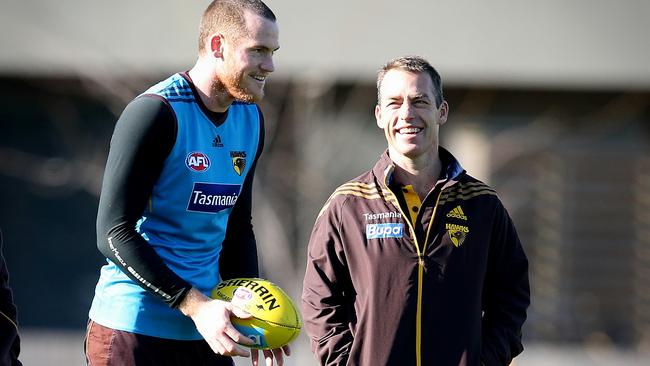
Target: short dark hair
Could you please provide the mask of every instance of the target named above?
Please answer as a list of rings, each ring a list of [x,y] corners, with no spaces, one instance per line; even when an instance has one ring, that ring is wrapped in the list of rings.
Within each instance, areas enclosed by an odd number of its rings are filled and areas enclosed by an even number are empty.
[[[427,73],[431,78],[433,86],[433,92],[435,99],[436,107],[440,107],[444,99],[443,93],[441,76],[431,64],[423,58],[418,56],[402,56],[389,61],[379,69],[377,79],[377,103],[379,104],[381,100],[381,96],[380,91],[383,80],[387,72],[394,69],[406,71],[414,73]]]
[[[276,21],[276,16],[268,6],[261,0],[214,0],[208,6],[204,12],[201,21],[199,31],[199,54],[205,53],[205,45],[208,39],[212,34],[220,32],[232,39],[236,39],[246,31],[245,26],[244,11],[249,11],[254,14],[274,22]]]

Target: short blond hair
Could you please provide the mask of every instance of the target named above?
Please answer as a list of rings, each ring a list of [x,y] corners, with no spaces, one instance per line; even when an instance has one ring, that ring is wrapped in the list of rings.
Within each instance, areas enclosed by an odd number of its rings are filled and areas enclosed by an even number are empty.
[[[227,37],[233,40],[237,40],[241,36],[247,31],[245,28],[244,11],[249,11],[257,15],[274,22],[276,21],[275,15],[267,5],[262,0],[213,0],[204,12],[200,23],[198,45],[199,54],[205,54],[206,50],[206,43],[211,35],[218,33],[222,33]]]

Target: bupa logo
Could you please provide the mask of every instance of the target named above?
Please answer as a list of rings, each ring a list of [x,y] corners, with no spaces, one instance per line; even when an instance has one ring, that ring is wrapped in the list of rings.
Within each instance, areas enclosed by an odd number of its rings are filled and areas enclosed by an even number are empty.
[[[190,169],[194,171],[201,172],[208,170],[210,166],[210,161],[208,157],[204,154],[200,152],[191,152],[186,158],[186,166]]]
[[[392,238],[399,238],[403,237],[404,225],[400,223],[385,223],[381,224],[366,224],[366,235],[367,239]]]

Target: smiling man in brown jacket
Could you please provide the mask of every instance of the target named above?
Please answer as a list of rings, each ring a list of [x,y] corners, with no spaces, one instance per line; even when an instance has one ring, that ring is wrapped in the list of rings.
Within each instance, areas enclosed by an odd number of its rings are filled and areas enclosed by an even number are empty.
[[[302,299],[302,312],[315,356],[321,365],[416,365],[506,365],[522,351],[521,330],[529,303],[528,262],[510,217],[493,189],[468,175],[453,156],[438,144],[439,127],[447,121],[449,107],[443,96],[440,75],[426,60],[418,57],[403,57],[388,62],[380,71],[378,77],[378,104],[375,111],[378,126],[384,130],[388,148],[371,170],[339,187],[326,202],[317,219],[310,239]]]

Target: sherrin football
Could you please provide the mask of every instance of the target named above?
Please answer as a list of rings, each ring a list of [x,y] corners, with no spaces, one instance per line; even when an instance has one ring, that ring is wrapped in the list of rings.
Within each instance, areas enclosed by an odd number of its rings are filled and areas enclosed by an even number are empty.
[[[212,298],[230,302],[253,316],[249,319],[231,318],[232,325],[240,332],[256,343],[249,348],[260,349],[270,349],[279,348],[289,343],[297,337],[302,325],[298,310],[289,296],[279,287],[270,281],[258,278],[236,278],[223,281],[214,288],[211,293]]]

